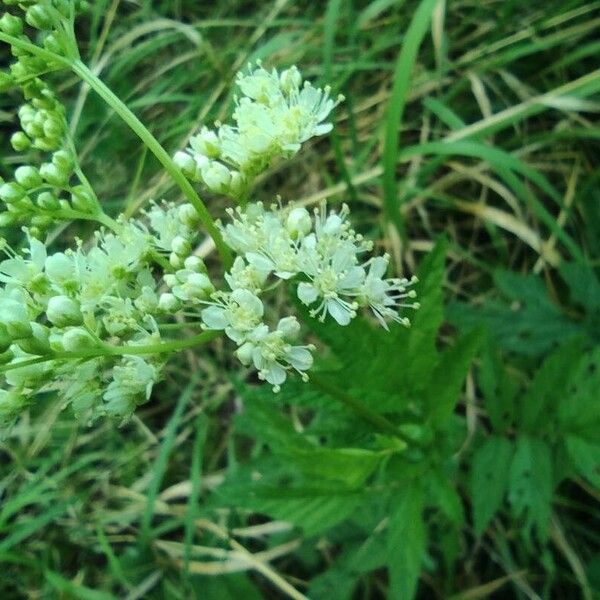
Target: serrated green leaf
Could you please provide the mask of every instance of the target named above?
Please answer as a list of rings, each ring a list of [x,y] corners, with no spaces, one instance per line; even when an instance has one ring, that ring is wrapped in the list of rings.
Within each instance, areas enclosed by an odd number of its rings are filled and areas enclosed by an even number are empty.
[[[491,520],[500,507],[505,494],[508,488],[510,466],[513,453],[513,447],[509,440],[503,437],[492,436],[474,453],[471,470],[470,485],[473,508],[474,529],[477,536],[481,536]]]
[[[565,440],[565,443],[568,454],[578,474],[589,480],[595,486],[600,489],[600,437],[596,444],[590,441],[573,435],[568,435]]]
[[[463,504],[460,495],[450,482],[446,476],[438,471],[435,471],[430,474],[427,481],[429,494],[428,495],[428,501],[429,505],[436,506],[447,519],[452,523],[456,525],[462,525],[465,519]]]
[[[510,466],[509,479],[509,491],[508,498],[515,517],[524,517],[526,525],[525,534],[528,538],[530,527],[535,526],[541,538],[544,539],[547,533],[549,519],[551,512],[551,505],[553,489],[553,479],[551,453],[549,446],[541,440],[528,436],[519,436],[516,441],[515,452]]]
[[[427,537],[425,523],[423,517],[424,500],[422,490],[418,484],[405,488],[395,497],[391,511],[388,535],[388,567],[390,578],[390,585],[388,597],[392,600],[411,600],[416,592],[423,559],[425,554]]]
[[[500,352],[490,339],[483,348],[480,366],[478,373],[478,382],[485,401],[485,408],[492,425],[493,430],[497,433],[502,433],[513,426],[516,416],[516,397],[520,389],[520,383],[506,368]]]
[[[364,495],[360,492],[344,492],[340,486],[334,488],[299,486],[285,488],[266,486],[255,483],[245,488],[238,488],[236,495],[236,504],[241,507],[279,519],[287,521],[302,529],[307,537],[313,536],[332,527],[350,516],[364,499]]]
[[[571,320],[549,299],[546,289],[538,277],[531,275],[522,275],[508,271],[495,271],[494,278],[497,287],[503,294],[504,298],[490,300],[482,306],[474,306],[457,302],[451,303],[447,308],[448,319],[463,332],[483,325],[487,326],[492,335],[502,349],[528,356],[540,356],[556,345],[577,336],[586,335],[586,330],[581,324]]]
[[[582,342],[566,343],[548,357],[537,371],[527,392],[519,405],[519,416],[517,424],[521,430],[538,433],[548,427],[555,420],[556,408],[568,395],[567,389],[576,369],[578,368],[584,347]]]
[[[432,422],[439,428],[444,426],[454,410],[468,371],[482,339],[482,330],[474,330],[460,338],[455,345],[445,350],[430,377],[426,398]]]
[[[358,448],[342,448],[338,449],[322,448],[314,448],[305,450],[295,449],[289,452],[290,462],[301,471],[304,475],[326,481],[338,481],[349,487],[355,487],[363,484],[374,471],[386,455],[386,453],[370,451]]]

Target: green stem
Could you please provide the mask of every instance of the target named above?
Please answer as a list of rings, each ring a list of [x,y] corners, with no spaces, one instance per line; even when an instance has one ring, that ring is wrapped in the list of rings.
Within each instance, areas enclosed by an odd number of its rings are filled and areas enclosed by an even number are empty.
[[[181,340],[177,340],[142,346],[112,346],[105,344],[102,347],[102,351],[66,352],[58,352],[50,355],[37,357],[27,360],[0,366],[0,374],[16,369],[51,361],[58,360],[70,360],[100,358],[110,356],[118,356],[141,355],[169,353],[205,344],[220,336],[222,332],[210,330],[195,336]]]
[[[81,61],[74,61],[70,66],[75,73],[95,91],[99,94],[102,98],[140,138],[148,148],[152,152],[182,191],[187,199],[196,209],[202,223],[213,240],[226,269],[230,268],[232,261],[231,254],[205,205],[196,193],[192,186],[159,142],[127,106]]]
[[[58,215],[66,219],[79,220],[96,221],[116,233],[119,229],[119,224],[109,216],[103,212],[91,213],[85,213],[71,209],[64,208],[57,211]]]
[[[341,390],[329,383],[328,381],[317,374],[311,373],[310,380],[317,387],[328,395],[352,410],[355,414],[372,425],[384,433],[394,436],[408,445],[420,445],[404,434],[390,421],[381,415],[372,411],[363,404]]]

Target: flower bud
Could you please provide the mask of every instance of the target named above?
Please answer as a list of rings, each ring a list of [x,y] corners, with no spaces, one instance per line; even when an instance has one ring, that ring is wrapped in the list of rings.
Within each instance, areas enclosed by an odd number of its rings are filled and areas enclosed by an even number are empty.
[[[163,275],[163,279],[166,285],[170,288],[171,288],[179,283],[179,281],[175,274],[169,273],[167,273]]]
[[[23,128],[29,124],[33,122],[34,118],[35,118],[36,112],[32,106],[28,104],[24,104],[19,108],[18,113],[19,118],[21,125]]]
[[[186,284],[190,295],[196,298],[207,298],[215,289],[207,275],[203,273],[193,273],[188,276]]]
[[[253,355],[255,348],[254,344],[250,342],[245,342],[234,352],[242,364],[247,366],[251,364],[253,359]]]
[[[17,182],[27,190],[38,187],[42,184],[42,179],[37,169],[29,165],[24,165],[17,168],[14,175]]]
[[[33,27],[40,30],[48,30],[52,29],[53,21],[52,16],[48,9],[44,6],[39,4],[34,4],[28,8],[25,17],[26,22]]]
[[[298,321],[295,317],[291,316],[280,319],[279,324],[278,322],[277,330],[282,332],[285,338],[290,339],[295,339],[300,332],[300,325]]]
[[[191,138],[190,143],[191,147],[199,153],[210,158],[219,158],[221,151],[221,144],[217,135],[212,131],[205,127],[203,127],[199,134]]]
[[[229,186],[229,193],[235,197],[241,196],[245,190],[246,185],[246,181],[243,175],[238,171],[231,171],[231,178]]]
[[[71,196],[71,203],[74,209],[86,213],[93,213],[96,209],[96,203],[94,198],[90,192],[82,185],[79,185],[73,188]]]
[[[3,365],[9,363],[14,358],[14,354],[12,350],[8,349],[0,354],[0,365]]]
[[[71,325],[79,325],[82,321],[82,316],[79,304],[75,300],[63,295],[51,297],[46,311],[46,315],[49,321],[58,327],[65,327]]]
[[[46,137],[52,139],[60,139],[64,132],[63,124],[61,120],[57,117],[52,115],[45,120],[43,124],[43,131]]]
[[[5,13],[0,19],[0,31],[6,34],[16,37],[20,36],[23,32],[23,23],[20,18],[9,13]]]
[[[174,252],[171,252],[169,256],[169,264],[175,269],[181,269],[183,265],[183,261],[181,256]]]
[[[194,179],[196,175],[196,164],[193,158],[186,152],[178,151],[174,156],[174,163],[180,168],[183,173],[187,178]]]
[[[180,222],[188,228],[193,229],[197,227],[200,221],[198,213],[196,209],[191,204],[187,203],[180,206],[178,210],[178,215]]]
[[[31,322],[31,334],[29,337],[23,338],[17,341],[17,345],[26,353],[36,355],[44,355],[50,352],[49,336],[50,330],[46,327],[36,322]]]
[[[58,211],[61,207],[58,199],[52,192],[46,191],[41,193],[37,196],[36,203],[38,207],[46,211]]]
[[[9,333],[6,325],[0,322],[0,354],[6,352],[12,343],[12,337]]]
[[[31,141],[24,132],[20,131],[12,134],[10,141],[13,148],[16,152],[23,152],[29,149],[31,145]],[[1,83],[0,86],[1,89]]]
[[[74,327],[68,329],[62,336],[61,342],[64,349],[68,352],[79,352],[92,349],[96,346],[96,342],[89,332],[80,327]]]
[[[231,172],[226,166],[218,162],[214,161],[202,170],[202,178],[207,187],[211,190],[218,193],[222,193],[227,190],[231,180]]]
[[[206,267],[204,261],[200,257],[192,255],[185,259],[184,264],[185,269],[192,271],[197,273],[206,271]]]
[[[173,294],[169,293],[162,293],[159,299],[158,307],[160,311],[167,312],[174,312],[178,310],[180,305],[179,301]]]
[[[4,71],[0,71],[0,93],[4,93],[13,87],[15,82],[14,78],[11,74]]]
[[[2,323],[13,340],[21,339],[30,335],[32,331],[27,307],[23,303],[12,298],[3,298],[0,304],[0,312]]]
[[[9,204],[17,202],[26,196],[26,192],[21,185],[13,182],[3,184],[0,188],[0,197],[5,203]]]
[[[67,182],[68,176],[65,172],[61,170],[55,165],[51,163],[43,163],[40,168],[40,174],[45,181],[52,185],[57,187],[61,187],[65,186]]]
[[[17,219],[16,215],[14,215],[9,212],[1,212],[0,215],[0,228],[2,228],[9,227],[14,225]]]
[[[0,424],[4,426],[9,425],[25,410],[29,401],[26,395],[16,390],[7,391],[5,390],[0,390]]]
[[[52,163],[62,172],[66,174],[71,173],[74,165],[73,159],[70,153],[64,150],[59,150],[54,152],[52,156]]]
[[[291,210],[286,221],[286,227],[288,231],[293,238],[303,237],[309,233],[312,227],[312,220],[309,213],[305,208],[298,207]]]
[[[284,70],[280,75],[280,85],[283,92],[289,95],[293,90],[298,90],[302,82],[301,74],[295,65],[289,69]]]
[[[60,55],[64,52],[62,47],[60,43],[54,33],[50,33],[44,37],[43,44],[44,48],[56,54]]]
[[[190,254],[192,250],[191,242],[182,236],[177,236],[172,240],[171,247],[172,251],[177,254],[181,256],[185,256]]]

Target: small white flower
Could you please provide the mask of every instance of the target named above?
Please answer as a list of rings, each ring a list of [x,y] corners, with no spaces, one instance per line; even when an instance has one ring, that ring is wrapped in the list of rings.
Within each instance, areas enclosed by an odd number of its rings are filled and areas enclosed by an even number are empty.
[[[398,312],[399,307],[416,308],[420,307],[417,302],[402,302],[407,299],[412,299],[416,298],[416,292],[407,288],[415,284],[417,280],[414,276],[411,280],[394,278],[384,279],[389,263],[389,256],[385,255],[381,257],[375,257],[368,262],[369,270],[360,291],[359,298],[360,305],[369,306],[380,324],[387,330],[388,328],[387,321],[391,320],[407,326],[411,323],[407,317],[401,317]]]
[[[212,191],[219,193],[224,193],[229,187],[231,180],[231,171],[224,165],[217,161],[212,161],[205,167],[201,171],[202,178],[207,187]]]
[[[149,400],[153,385],[158,381],[158,372],[156,368],[139,356],[129,356],[123,358],[119,364],[113,368],[112,375],[113,379],[110,383],[103,397],[105,402],[104,408],[109,415],[125,418],[131,416],[136,406]]]
[[[236,289],[229,293],[217,293],[213,295],[214,299],[211,306],[201,311],[202,320],[208,329],[223,330],[229,338],[238,343],[242,342],[247,334],[256,328],[261,322],[264,312],[263,302],[254,294],[248,290],[242,289]]]

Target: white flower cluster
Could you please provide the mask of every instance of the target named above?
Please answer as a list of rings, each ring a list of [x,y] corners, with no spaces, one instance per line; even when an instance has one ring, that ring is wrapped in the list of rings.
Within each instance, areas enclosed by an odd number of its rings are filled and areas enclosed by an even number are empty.
[[[259,64],[236,77],[242,96],[236,99],[233,125],[218,124],[215,132],[204,127],[191,141],[191,147],[174,158],[186,176],[235,199],[244,207],[228,210],[230,220],[212,235],[217,245],[225,243],[237,257],[223,277],[229,289],[216,289],[201,258],[194,254],[201,216],[192,204],[153,204],[136,219],[112,218],[106,215],[81,169],[66,135],[64,110],[35,74],[51,67],[27,52],[17,53],[19,59],[8,74],[0,72],[0,90],[15,84],[23,89],[28,102],[19,112],[22,129],[11,138],[14,150],[52,152],[50,160],[38,167],[24,163],[15,170],[13,181],[0,180],[0,198],[6,207],[0,214],[0,227],[26,222],[27,248],[19,253],[0,238],[0,252],[7,256],[0,263],[0,374],[4,375],[0,393],[0,421],[9,421],[22,412],[39,392],[55,392],[76,414],[86,418],[108,415],[126,420],[148,398],[166,360],[163,351],[189,347],[212,336],[203,334],[184,341],[161,339],[161,328],[174,318],[200,317],[180,325],[221,331],[237,345],[236,356],[242,364],[256,369],[259,376],[277,391],[292,371],[305,380],[313,361],[313,345],[298,343],[300,324],[295,316],[271,317],[266,295],[278,285],[288,283],[314,319],[331,319],[345,327],[363,307],[369,309],[386,330],[391,320],[407,326],[410,321],[398,313],[402,307],[417,308],[412,279],[386,278],[389,256],[367,257],[373,246],[349,226],[347,205],[335,212],[322,205],[312,213],[302,207],[245,203],[254,178],[278,158],[291,158],[309,138],[330,132],[332,125],[325,120],[341,98],[331,100],[329,88],[320,89],[303,80],[297,68],[267,71]],[[78,239],[75,247],[50,254],[42,240],[44,230],[62,220],[91,219],[103,225],[87,244]],[[59,53],[54,36],[56,12],[48,2],[22,5],[27,23],[43,32],[40,37]],[[9,15],[0,18],[0,30],[19,36],[23,23]],[[63,0],[51,0],[57,7]]]
[[[233,113],[235,125],[217,124],[216,132],[205,127],[192,138],[187,152],[178,152],[174,159],[189,179],[202,182],[210,190],[239,199],[245,197],[255,177],[262,172],[277,158],[290,158],[300,149],[301,144],[313,137],[328,133],[332,128],[332,124],[325,121],[334,107],[344,99],[340,95],[336,100],[330,99],[330,88],[314,88],[309,81],[303,82],[300,72],[295,66],[278,73],[276,69],[267,72],[259,62],[256,67],[249,65],[248,72],[238,74],[236,82],[242,94],[242,98],[236,98],[236,107]]]
[[[85,250],[80,242],[76,249],[48,254],[44,244],[30,235],[26,256],[15,252],[3,241],[2,250],[8,257],[0,263],[0,363],[10,366],[39,357],[56,355],[57,360],[7,370],[5,379],[10,388],[0,393],[0,412],[11,415],[10,406],[18,408],[38,391],[58,388],[66,403],[71,403],[76,413],[94,415],[107,414],[124,418],[130,416],[137,404],[147,400],[154,383],[158,380],[163,359],[154,355],[147,359],[140,356],[111,356],[110,347],[150,345],[161,342],[157,318],[172,311],[170,291],[161,293],[153,272],[157,267],[164,269],[183,264],[191,267],[183,277],[179,269],[176,276],[183,280],[199,275],[206,281],[202,261],[190,255],[195,238],[197,221],[189,206],[155,205],[146,214],[146,220],[120,220],[115,231],[102,230],[96,233],[93,245]],[[215,288],[207,284],[204,299]],[[101,356],[90,361],[95,352]]]
[[[345,204],[340,211],[327,213],[324,204],[311,215],[305,208],[289,206],[285,208],[273,206],[267,211],[260,202],[243,209],[228,210],[233,221],[222,228],[224,240],[238,254],[233,267],[226,276],[231,292],[215,291],[201,315],[207,328],[224,330],[227,336],[238,344],[237,357],[245,364],[254,364],[260,377],[273,385],[277,391],[291,369],[297,371],[306,379],[306,372],[313,363],[309,346],[294,346],[289,343],[299,336],[299,325],[294,316],[281,319],[275,331],[270,331],[263,321],[265,309],[260,296],[269,284],[268,279],[297,281],[297,295],[301,302],[312,307],[311,316],[324,320],[329,314],[339,325],[348,325],[360,307],[369,307],[381,325],[387,329],[390,320],[409,326],[409,320],[399,315],[398,309],[402,307],[419,308],[413,300],[416,294],[410,287],[417,279],[384,278],[389,260],[388,255],[361,260],[361,256],[373,247],[347,223],[348,208]]]

